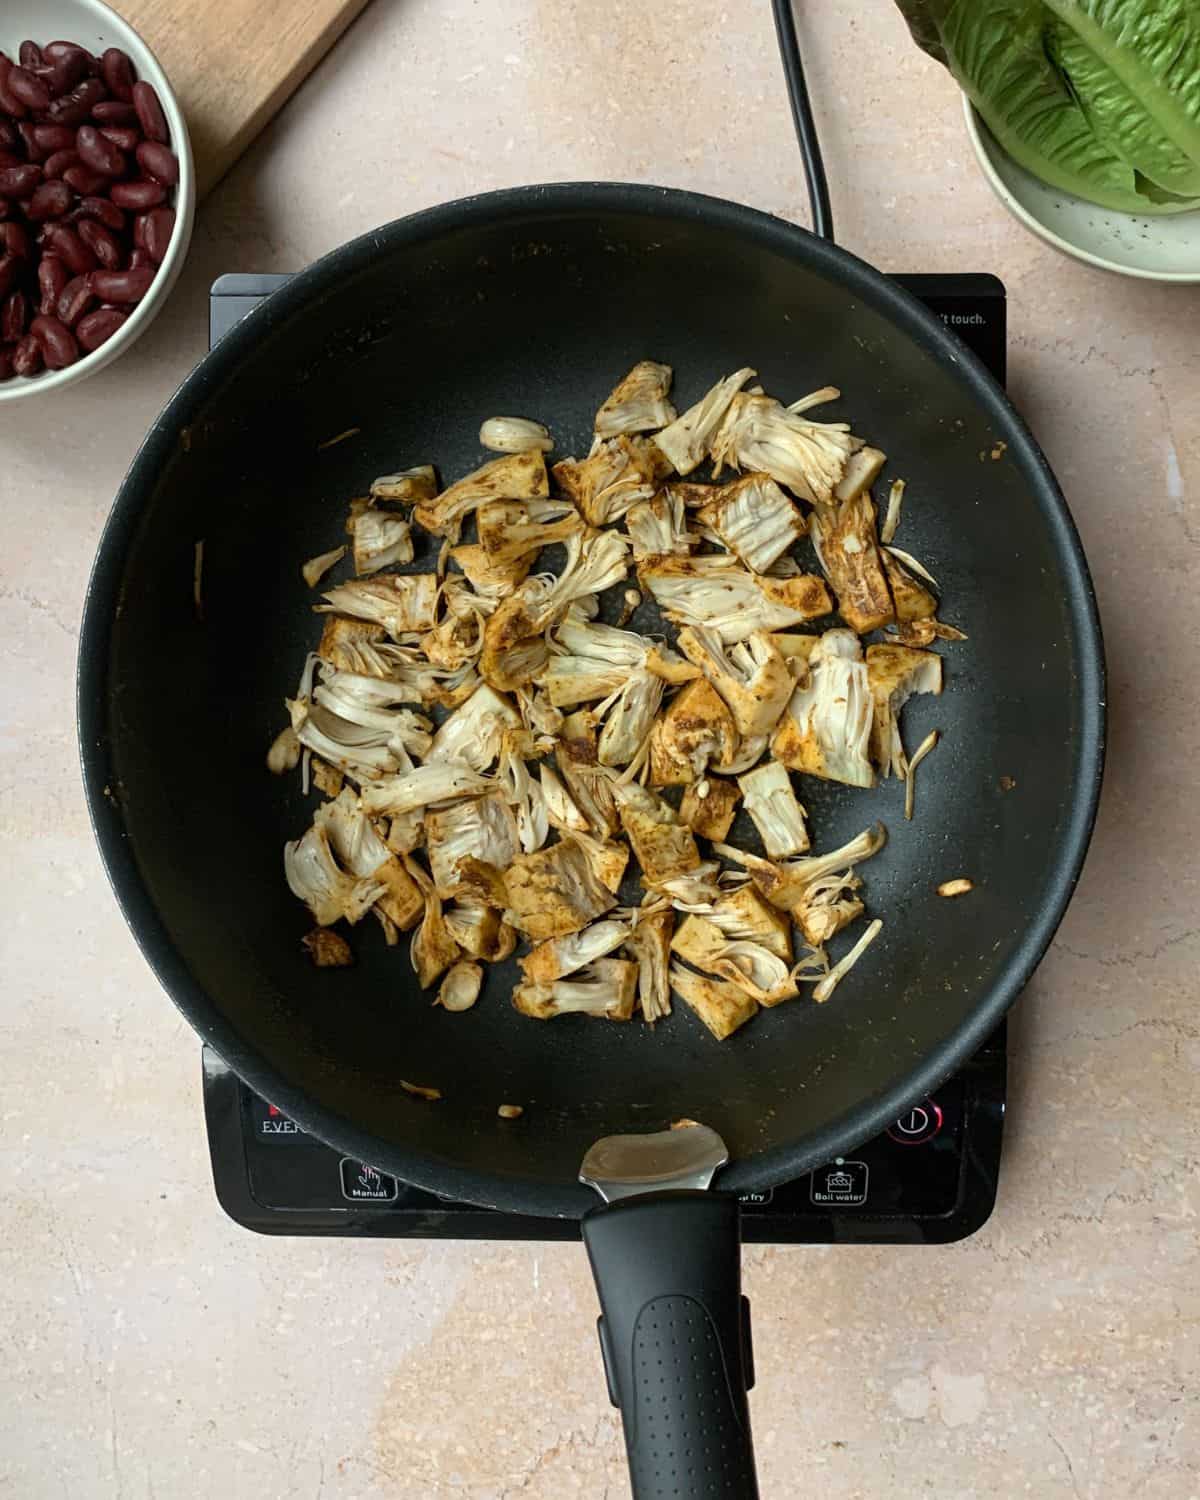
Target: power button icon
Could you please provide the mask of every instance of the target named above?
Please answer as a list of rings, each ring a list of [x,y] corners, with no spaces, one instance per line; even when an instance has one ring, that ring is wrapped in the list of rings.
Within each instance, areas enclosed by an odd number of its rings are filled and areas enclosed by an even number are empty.
[[[928,1098],[904,1112],[886,1131],[887,1136],[896,1143],[906,1145],[921,1145],[934,1138],[942,1128],[943,1114],[939,1104]]]

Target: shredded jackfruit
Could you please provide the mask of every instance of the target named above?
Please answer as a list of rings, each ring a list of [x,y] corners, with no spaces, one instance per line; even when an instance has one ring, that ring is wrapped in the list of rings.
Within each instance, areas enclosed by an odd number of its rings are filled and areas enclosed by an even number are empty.
[[[712,451],[718,473],[724,463],[740,471],[762,471],[806,501],[819,506],[833,503],[835,489],[845,474],[848,461],[857,445],[846,423],[819,424],[791,411],[769,396],[743,393],[734,397],[714,438]]]
[[[355,956],[332,925],[374,915],[388,945],[410,931],[412,968],[441,1011],[467,1012],[484,996],[487,970],[518,952],[520,982],[510,985],[514,1010],[539,1021],[572,1014],[652,1024],[671,1015],[673,992],[715,1038],[726,1039],[763,1009],[806,993],[824,1002],[880,932],[878,918],[836,963],[824,946],[866,912],[861,866],[885,843],[881,823],[829,853],[811,853],[804,776],[869,789],[887,775],[903,779],[911,817],[914,766],[936,741],[936,731],[909,760],[898,720],[909,695],[942,691],[943,659],[928,647],[965,638],[938,618],[938,585],[920,561],[894,546],[904,484],[893,480],[881,520],[871,492],[887,459],[840,421],[814,421],[812,409],[842,396],[829,385],[784,405],[738,369],[677,415],[670,366],[643,359],[621,378],[595,414],[590,451],[547,467],[550,433],[531,417],[486,417],[479,441],[500,456],[440,489],[435,468],[422,464],[376,478],[345,520],[355,576],[324,590],[320,644],[308,658],[266,762],[276,776],[296,768],[324,799],[283,857],[288,885],[309,911],[303,943],[318,966],[347,966]],[[312,586],[347,552],[340,546],[305,565]],[[965,876],[937,887],[947,897],[971,889]]]
[[[743,805],[758,830],[768,857],[784,858],[805,852],[810,846],[804,810],[798,801],[786,767],[775,760],[743,775],[737,781],[743,795]]]
[[[756,573],[764,573],[805,534],[806,522],[798,507],[767,474],[751,473],[722,487],[711,501],[698,512],[700,521],[713,529],[724,545],[746,567]]]
[[[826,631],[808,659],[808,678],[796,687],[771,744],[776,759],[794,770],[859,787],[873,787],[875,778],[868,754],[873,718],[873,704],[867,668],[858,638],[849,630]]]
[[[651,431],[662,428],[675,420],[676,412],[667,398],[672,379],[672,367],[647,360],[638,362],[617,385],[597,412],[595,423],[596,436],[605,438],[627,433]]]

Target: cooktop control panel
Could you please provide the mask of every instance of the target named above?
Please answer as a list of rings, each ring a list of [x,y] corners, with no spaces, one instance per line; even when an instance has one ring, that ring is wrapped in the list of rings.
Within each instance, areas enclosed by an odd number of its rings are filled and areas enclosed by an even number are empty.
[[[964,1069],[929,1097],[917,1101],[880,1136],[790,1183],[742,1197],[744,1238],[752,1243],[944,1243],[968,1236],[989,1217],[997,1190],[1005,1099],[1006,1052],[1003,1027]],[[371,1164],[347,1156],[306,1133],[276,1107],[252,1092],[209,1047],[203,1049],[204,1102],[215,1186],[219,1201],[232,1218],[251,1230],[271,1234],[566,1240],[579,1238],[578,1221],[522,1217],[450,1201],[402,1182]]]

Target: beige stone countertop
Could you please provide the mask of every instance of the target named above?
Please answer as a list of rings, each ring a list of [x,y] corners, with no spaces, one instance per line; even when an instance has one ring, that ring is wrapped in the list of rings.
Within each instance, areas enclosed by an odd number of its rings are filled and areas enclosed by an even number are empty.
[[[135,446],[165,399],[206,348],[207,286],[221,271],[293,269],[379,222],[476,190],[539,180],[610,177],[688,186],[804,221],[805,195],[766,1],[376,0],[202,209],[188,265],[167,309],[133,353],[76,392],[0,410],[0,652],[2,656],[0,1016],[0,1496],[7,1500],[426,1500],[554,1500],[627,1494],[617,1415],[608,1404],[594,1338],[595,1299],[579,1246],[263,1240],[233,1226],[214,1201],[201,1120],[199,1044],[159,989],[120,918],[92,843],[77,770],[72,681],[83,592],[99,531]],[[1105,276],[1063,259],[1015,226],[975,170],[953,85],[913,48],[889,0],[821,1],[802,17],[841,241],[885,269],[997,272],[1010,292],[1011,388],[1065,484],[1093,569],[1105,623],[1111,675],[1111,755],[1102,813],[1086,874],[1056,943],[1014,1016],[1011,1104],[999,1203],[986,1227],[965,1244],[936,1248],[753,1248],[744,1257],[755,1318],[758,1385],[751,1399],[765,1496],[1190,1500],[1200,1493],[1198,887],[1196,608],[1200,589],[1200,293]]]

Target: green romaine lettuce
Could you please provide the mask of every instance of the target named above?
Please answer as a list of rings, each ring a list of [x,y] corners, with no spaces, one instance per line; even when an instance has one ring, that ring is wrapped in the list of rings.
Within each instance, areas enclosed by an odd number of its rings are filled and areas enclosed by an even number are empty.
[[[917,43],[949,68],[1001,145],[1020,163],[1047,183],[1113,209],[1140,214],[1177,212],[1200,204],[1200,0],[897,0]]]
[[[1067,79],[1095,134],[1107,142],[1125,163],[1166,193],[1184,196],[1200,195],[1200,165],[1190,159],[1161,129],[1120,79],[1075,32],[1054,19],[1046,37],[1049,54]]]

